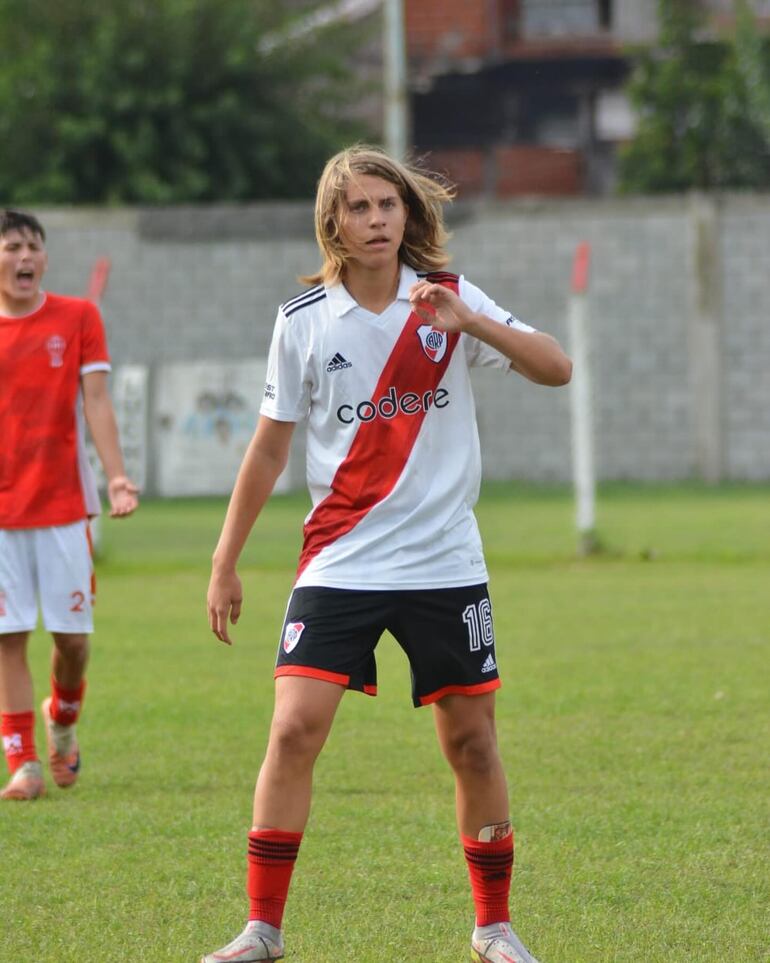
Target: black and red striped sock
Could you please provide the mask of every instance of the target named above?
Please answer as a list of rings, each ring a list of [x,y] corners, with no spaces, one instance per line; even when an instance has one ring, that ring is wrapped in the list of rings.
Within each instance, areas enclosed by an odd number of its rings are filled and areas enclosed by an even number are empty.
[[[249,831],[247,885],[247,891],[250,905],[249,920],[261,920],[280,929],[292,874],[302,838],[302,833],[270,829]]]
[[[514,858],[514,837],[511,833],[503,839],[487,842],[482,842],[463,835],[461,837],[469,873],[476,914],[476,926],[484,926],[493,923],[510,922],[509,897]]]

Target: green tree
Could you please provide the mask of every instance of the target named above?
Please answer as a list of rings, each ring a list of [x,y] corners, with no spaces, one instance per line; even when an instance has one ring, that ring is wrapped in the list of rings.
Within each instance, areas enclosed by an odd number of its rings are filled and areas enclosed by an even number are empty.
[[[763,41],[757,29],[754,13],[748,0],[736,0],[737,7],[735,45],[735,63],[740,76],[740,84],[745,94],[747,110],[751,123],[756,126],[763,139],[766,150],[770,150],[770,54],[767,43]]]
[[[660,34],[658,46],[640,52],[627,90],[639,117],[635,139],[620,154],[620,185],[623,192],[653,192],[727,188],[770,188],[770,72],[768,68],[768,44],[758,36],[754,14],[746,0],[736,3],[736,31],[728,43],[703,38],[704,14],[698,0],[659,0]]]
[[[352,77],[348,54],[361,40],[361,26],[329,26],[301,40],[260,52],[260,40],[286,27],[288,6],[299,16],[318,3],[288,4],[271,0],[27,0],[0,0],[0,198],[6,203],[155,203],[297,197],[311,194],[323,159],[342,144],[367,133],[346,118],[346,109],[360,97],[360,88]]]

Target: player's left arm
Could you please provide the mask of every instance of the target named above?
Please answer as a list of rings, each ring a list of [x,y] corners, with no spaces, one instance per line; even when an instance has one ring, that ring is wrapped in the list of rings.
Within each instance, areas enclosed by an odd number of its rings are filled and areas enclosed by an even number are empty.
[[[410,290],[410,300],[413,310],[428,323],[441,330],[465,333],[486,343],[509,359],[511,368],[535,383],[551,386],[566,385],[571,379],[572,363],[555,338],[540,331],[525,331],[502,324],[481,313],[475,312],[455,293],[443,285],[420,281]]]
[[[107,491],[111,509],[110,514],[114,517],[123,517],[131,514],[138,507],[138,488],[126,477],[115,415],[107,384],[107,371],[95,370],[83,374],[81,379],[84,413],[91,437],[108,481]]]

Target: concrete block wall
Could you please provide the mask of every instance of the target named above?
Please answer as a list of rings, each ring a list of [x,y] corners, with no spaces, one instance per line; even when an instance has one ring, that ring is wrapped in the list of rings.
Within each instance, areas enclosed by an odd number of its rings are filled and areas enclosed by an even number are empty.
[[[592,245],[592,275],[589,299],[591,354],[593,368],[597,470],[602,478],[624,479],[681,478],[695,473],[688,405],[686,330],[686,289],[680,284],[687,254],[681,205],[628,203],[595,205],[579,202],[571,205],[537,204],[519,208],[514,223],[501,208],[495,218],[485,218],[467,238],[471,249],[489,257],[479,283],[519,316],[555,336],[568,348],[565,322],[572,260],[576,244],[585,239]],[[505,419],[494,404],[479,414],[481,429],[496,441],[485,446],[487,475],[506,478],[512,467],[515,477],[565,480],[570,474],[570,435],[567,391],[535,387],[516,378],[516,410]],[[494,453],[494,446],[508,448],[507,455]],[[500,280],[505,270],[509,280]]]
[[[695,477],[770,480],[770,327],[766,319],[770,288],[767,253],[770,248],[770,196],[726,196],[716,200],[681,197],[657,199],[483,202],[458,204],[450,216],[452,264],[507,309],[567,343],[566,319],[572,258],[577,244],[585,239],[593,245],[589,299],[597,468],[602,479],[676,480]],[[277,305],[302,289],[295,277],[319,266],[312,234],[312,206],[304,203],[148,211],[39,210],[49,234],[49,289],[82,295],[94,260],[107,254],[113,262],[102,307],[115,364],[244,359],[267,353]],[[486,477],[565,481],[570,479],[569,390],[537,387],[516,376],[474,372]]]
[[[50,266],[47,282],[52,290],[82,295],[95,257],[110,256],[112,267],[102,307],[108,329],[111,350],[116,362],[149,364],[161,361],[214,359],[227,360],[266,354],[278,304],[303,289],[296,279],[298,274],[317,269],[319,261],[313,237],[312,207],[279,204],[240,208],[181,209],[177,211],[59,211],[41,213],[47,230]]]
[[[770,479],[770,299],[770,271],[767,266],[770,249],[770,207],[765,203],[759,205],[753,197],[735,199],[721,211],[721,254],[722,264],[723,310],[722,343],[725,361],[723,386],[725,401],[722,413],[725,441],[725,472],[728,477],[761,480]]]

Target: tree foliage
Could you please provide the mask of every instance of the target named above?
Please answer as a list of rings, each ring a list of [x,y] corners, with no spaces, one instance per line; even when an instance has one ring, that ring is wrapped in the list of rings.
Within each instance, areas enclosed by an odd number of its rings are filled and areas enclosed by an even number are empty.
[[[6,203],[155,203],[297,197],[311,194],[324,158],[343,143],[366,133],[344,118],[345,109],[361,94],[348,66],[350,49],[361,40],[361,26],[329,26],[301,41],[277,45],[262,54],[259,40],[286,27],[287,6],[299,16],[318,3],[288,4],[275,0],[100,0],[0,0],[0,198]]]
[[[758,34],[754,14],[747,0],[738,0],[735,35],[726,42],[704,39],[702,5],[695,0],[659,0],[661,34],[658,46],[640,53],[629,86],[629,95],[638,115],[638,128],[634,139],[621,154],[621,191],[653,192],[729,188],[770,188],[770,47]]]

